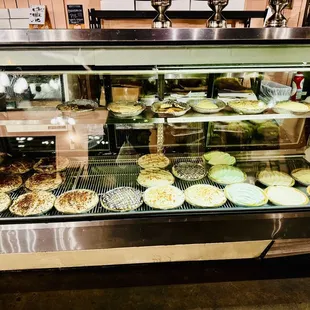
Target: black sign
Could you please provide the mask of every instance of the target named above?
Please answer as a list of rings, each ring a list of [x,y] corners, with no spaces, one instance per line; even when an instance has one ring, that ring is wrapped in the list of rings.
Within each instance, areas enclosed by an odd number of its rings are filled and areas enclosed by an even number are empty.
[[[83,5],[67,5],[67,9],[68,15],[69,24],[76,24],[74,25],[80,24],[84,24],[84,20]]]

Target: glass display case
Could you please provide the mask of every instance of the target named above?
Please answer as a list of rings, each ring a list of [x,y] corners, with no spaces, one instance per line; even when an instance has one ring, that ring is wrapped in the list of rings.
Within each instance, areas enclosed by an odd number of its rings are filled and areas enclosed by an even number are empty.
[[[310,37],[308,28],[284,29],[201,29],[9,31],[3,31],[0,46],[0,209],[0,270],[106,265],[170,261],[249,258],[310,252],[307,241],[310,236],[310,167],[309,123],[310,109]]]

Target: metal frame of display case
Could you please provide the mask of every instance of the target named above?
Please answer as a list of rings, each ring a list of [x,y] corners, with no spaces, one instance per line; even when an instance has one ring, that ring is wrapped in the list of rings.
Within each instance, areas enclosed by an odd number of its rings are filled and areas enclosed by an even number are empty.
[[[155,9],[154,11],[108,11],[92,9],[88,9],[88,13],[90,28],[95,29],[101,29],[102,25],[101,24],[102,20],[132,19],[154,19],[156,15]],[[242,20],[244,23],[244,27],[250,27],[251,19],[254,18],[259,18],[264,19],[266,16],[267,10],[263,11],[224,11],[223,14],[224,17],[229,20]],[[203,19],[205,20],[211,17],[212,13],[211,11],[169,11],[169,17],[173,19],[188,19],[192,20]]]
[[[305,253],[310,253],[310,208],[273,208],[261,210],[203,210],[172,212],[149,212],[138,214],[130,213],[117,216],[100,214],[95,216],[88,214],[79,217],[69,216],[55,217],[52,222],[49,217],[21,219],[13,218],[0,221],[0,270],[88,266],[156,262],[221,259],[229,259],[272,256],[272,250],[281,248],[282,255]],[[286,29],[176,29],[154,30],[61,30],[26,31],[14,30],[2,31],[0,35],[0,69],[11,71],[22,68],[23,72],[32,72],[42,66],[42,71],[47,72],[93,74],[135,74],[166,75],[197,72],[205,74],[215,72],[250,72],[254,70],[273,71],[310,71],[310,28]],[[200,122],[216,121],[224,118],[228,120],[291,118],[296,116],[276,114],[263,114],[258,116],[236,115],[191,115],[187,117],[160,120],[162,124],[193,121]],[[0,113],[0,125],[39,125],[48,123],[48,115],[13,111]],[[99,109],[97,121],[105,122],[104,112]],[[87,118],[77,119],[77,124],[87,124]]]

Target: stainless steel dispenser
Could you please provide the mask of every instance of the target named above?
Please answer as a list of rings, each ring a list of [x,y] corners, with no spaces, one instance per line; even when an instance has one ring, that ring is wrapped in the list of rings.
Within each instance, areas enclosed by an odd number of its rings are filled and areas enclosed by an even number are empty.
[[[168,9],[171,5],[172,0],[151,0],[152,7],[159,13],[153,21],[152,26],[154,28],[170,28],[172,27],[172,23],[170,19],[165,14]]]
[[[288,5],[288,0],[269,0],[269,6],[272,10],[273,14],[266,20],[265,25],[267,27],[286,27],[287,25],[287,21],[283,13],[284,8]]]
[[[207,23],[207,27],[210,28],[226,28],[227,26],[227,22],[225,18],[223,17],[222,13],[223,9],[227,6],[229,1],[227,0],[208,0],[208,4],[210,8],[211,8],[213,12],[212,16],[208,19]]]

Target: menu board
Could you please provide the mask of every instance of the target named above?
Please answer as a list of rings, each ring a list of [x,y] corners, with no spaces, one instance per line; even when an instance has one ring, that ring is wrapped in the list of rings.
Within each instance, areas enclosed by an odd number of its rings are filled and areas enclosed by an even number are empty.
[[[31,7],[30,5],[29,16],[29,24],[32,25],[43,25],[45,24],[46,14],[46,9],[45,5],[32,5]]]
[[[67,5],[67,9],[68,17],[69,24],[74,25],[81,25],[85,23],[84,20],[84,18],[83,5]]]

